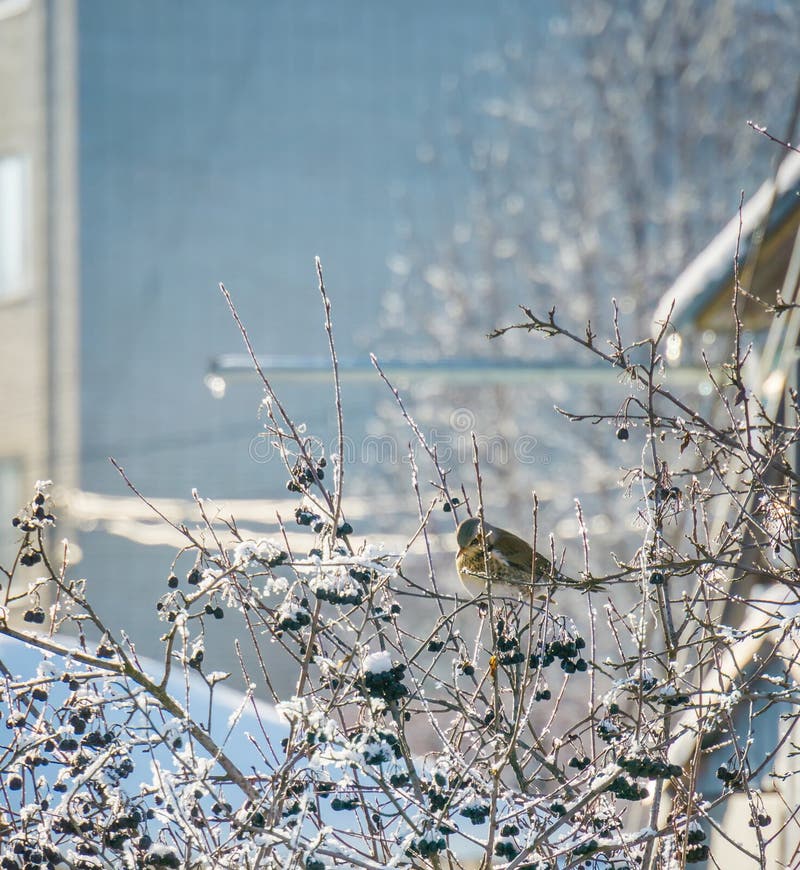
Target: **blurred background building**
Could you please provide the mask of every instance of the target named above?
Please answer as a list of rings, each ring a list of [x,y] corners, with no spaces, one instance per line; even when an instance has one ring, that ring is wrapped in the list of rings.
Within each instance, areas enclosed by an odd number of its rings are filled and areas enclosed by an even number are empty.
[[[0,510],[8,519],[18,510],[34,480],[51,474],[69,488],[78,485],[79,380],[77,240],[76,225],[76,97],[74,87],[75,53],[72,3],[61,4],[48,12],[43,4],[0,2],[0,121],[0,394],[2,401],[0,436]],[[5,518],[0,533],[0,558],[7,561],[17,535]]]
[[[261,351],[316,356],[326,352],[313,257],[322,255],[329,278],[340,353],[369,359],[387,277],[386,259],[396,242],[398,189],[423,205],[417,226],[425,234],[454,216],[419,168],[418,147],[427,119],[442,114],[440,80],[462,59],[487,49],[486,12],[477,3],[399,9],[354,3],[195,3],[11,2],[0,3],[0,341],[3,411],[0,432],[0,508],[11,517],[38,478],[53,478],[80,572],[93,579],[103,604],[119,617],[120,587],[153,600],[170,567],[174,542],[127,489],[108,459],[113,455],[148,497],[169,498],[174,517],[196,518],[190,492],[237,502],[242,520],[272,531],[286,477],[278,462],[261,462],[258,384],[229,384],[222,402],[205,385],[211,359],[242,347],[216,283],[227,283]],[[312,432],[333,433],[329,384],[318,376],[293,405]],[[379,388],[350,402],[361,431]],[[3,554],[9,556],[15,536],[4,522]]]

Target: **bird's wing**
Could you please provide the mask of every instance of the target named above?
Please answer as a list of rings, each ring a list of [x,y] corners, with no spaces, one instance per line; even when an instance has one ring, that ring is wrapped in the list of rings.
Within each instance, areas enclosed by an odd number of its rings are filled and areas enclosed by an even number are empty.
[[[512,533],[493,528],[490,539],[492,556],[504,562],[508,565],[530,576],[533,565],[533,551],[529,544],[522,539]]]

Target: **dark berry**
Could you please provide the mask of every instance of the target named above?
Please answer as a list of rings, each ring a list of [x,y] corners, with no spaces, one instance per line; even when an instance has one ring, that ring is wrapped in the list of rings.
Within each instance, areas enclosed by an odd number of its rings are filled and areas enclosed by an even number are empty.
[[[616,436],[619,440],[623,441],[628,440],[629,436],[629,430],[624,425],[617,430]]]

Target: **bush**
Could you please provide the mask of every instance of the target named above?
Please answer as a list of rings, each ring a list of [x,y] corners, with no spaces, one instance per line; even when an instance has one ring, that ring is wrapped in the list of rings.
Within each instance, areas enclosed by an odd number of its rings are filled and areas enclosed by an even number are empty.
[[[196,498],[206,537],[180,527],[196,565],[183,583],[171,569],[157,608],[164,627],[164,655],[157,674],[141,664],[130,643],[110,630],[49,539],[58,520],[47,482],[37,484],[32,500],[13,521],[21,536],[18,557],[5,574],[2,635],[38,651],[42,660],[25,674],[4,673],[2,717],[9,745],[2,755],[2,867],[302,867],[446,867],[466,859],[520,868],[588,865],[666,867],[707,857],[704,828],[712,803],[745,794],[761,848],[764,811],[755,782],[772,771],[797,721],[759,757],[752,757],[750,735],[768,709],[796,705],[797,618],[783,608],[796,601],[795,524],[790,488],[800,482],[790,456],[798,437],[796,405],[789,403],[781,420],[770,414],[746,385],[740,344],[722,370],[707,373],[723,414],[711,419],[669,389],[661,350],[669,324],[654,337],[624,342],[614,310],[610,341],[568,331],[551,312],[543,318],[524,308],[525,320],[508,328],[548,335],[616,370],[631,392],[619,410],[592,415],[631,447],[625,484],[643,528],[641,546],[606,577],[592,576],[588,531],[583,531],[587,593],[566,592],[588,610],[586,637],[559,611],[546,578],[533,595],[466,598],[445,594],[435,577],[408,576],[403,559],[370,542],[355,547],[338,455],[325,456],[293,422],[252,355],[264,387],[270,437],[281,452],[298,505],[297,522],[309,528],[309,554],[292,553],[279,541],[242,539],[234,522],[212,520]],[[231,611],[239,611],[262,673],[244,675],[249,685],[271,685],[263,649],[267,641],[281,645],[296,667],[295,695],[279,699],[280,724],[247,692],[238,709],[226,710],[215,688],[227,675],[214,671],[204,646],[205,631]],[[476,459],[476,494],[462,502],[395,391],[400,407],[436,474],[436,486],[421,495],[421,535],[437,506],[455,517],[480,512],[480,468]],[[718,793],[705,800],[697,786],[707,742],[728,755]],[[318,269],[332,360],[340,441],[344,436],[339,383],[328,297]],[[422,630],[399,604],[423,597],[432,628]],[[41,578],[22,591],[15,582],[20,566],[36,564]],[[621,589],[635,590],[634,606],[622,607]],[[9,607],[24,607],[21,627],[11,620]],[[470,633],[473,604],[479,609],[478,631]],[[739,615],[736,626],[725,625],[721,615]]]

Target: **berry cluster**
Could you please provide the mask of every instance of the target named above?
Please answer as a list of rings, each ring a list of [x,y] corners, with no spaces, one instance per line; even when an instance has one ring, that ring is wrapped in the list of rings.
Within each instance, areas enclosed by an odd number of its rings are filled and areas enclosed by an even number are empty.
[[[359,798],[355,797],[350,797],[344,798],[334,797],[331,802],[331,808],[335,811],[350,811],[355,809],[359,806],[360,802]]]
[[[443,505],[443,511],[447,513],[451,512],[452,510],[460,504],[460,499],[457,497],[453,497],[448,501],[446,500]]]
[[[398,603],[394,602],[389,605],[388,609],[384,606],[378,605],[373,608],[372,613],[373,618],[378,619],[384,622],[391,622],[394,617],[398,615],[402,610],[401,606]]]
[[[390,670],[379,672],[367,671],[363,677],[363,682],[366,693],[372,697],[379,698],[391,703],[409,694],[408,688],[402,682],[407,667],[403,664],[394,665]]]
[[[633,780],[623,775],[619,775],[606,787],[606,791],[611,793],[620,799],[631,801],[636,801],[644,799],[650,794],[648,790],[645,786],[640,786]]]
[[[529,662],[531,668],[545,668],[551,665],[556,659],[560,660],[561,669],[567,673],[586,672],[588,668],[587,662],[581,655],[580,651],[586,647],[586,640],[580,636],[573,638],[557,639],[541,645],[538,652],[531,654]]]
[[[33,500],[12,519],[12,526],[26,533],[31,533],[45,526],[54,524],[55,518],[53,514],[47,510],[46,503],[49,497],[40,486]]]
[[[578,758],[577,756],[573,756],[568,762],[568,766],[572,768],[576,768],[577,770],[582,771],[592,763],[589,758],[585,756]]]
[[[617,812],[610,807],[607,803],[604,807],[598,807],[587,820],[597,834],[601,838],[609,838],[613,836],[615,831],[621,830],[623,826],[622,820]],[[621,866],[618,870],[622,870]]]
[[[741,786],[743,782],[743,775],[741,769],[737,766],[735,762],[726,762],[718,767],[716,773],[716,777],[723,782],[723,784],[731,788]]]
[[[364,586],[368,588],[371,582],[375,580],[376,576],[375,572],[361,568],[351,567],[348,572],[349,576]]]
[[[401,757],[402,753],[397,735],[390,731],[382,730],[376,730],[361,735],[357,734],[355,739],[366,763],[375,765],[386,764]]]
[[[311,615],[308,609],[309,605],[308,599],[304,598],[297,605],[290,601],[285,602],[278,611],[276,618],[279,630],[284,631],[297,631],[302,627],[310,624],[311,620]]]
[[[360,605],[364,599],[364,593],[353,585],[349,585],[340,589],[323,586],[318,586],[312,590],[318,600],[327,602],[332,604],[355,605]]]
[[[277,567],[284,564],[288,560],[289,556],[286,551],[280,550],[277,554],[266,560],[268,567],[272,568]]]
[[[464,800],[458,802],[463,804],[463,810],[475,804],[480,804],[482,799],[476,796],[471,779],[463,778],[457,773],[440,768],[435,770],[424,788],[424,793],[428,800],[431,811],[439,813],[447,807],[449,803],[455,803],[454,797],[457,792],[465,796]],[[445,827],[440,827],[440,831],[447,833],[453,832]],[[460,811],[463,816],[469,818],[471,813]]]
[[[324,469],[327,463],[323,456],[316,464],[312,471],[312,467],[300,460],[297,461],[291,471],[292,476],[286,485],[288,491],[293,492],[302,492],[309,486],[315,483],[315,479],[321,481],[325,477]]]
[[[707,861],[710,855],[710,850],[708,845],[705,843],[687,847],[685,855],[685,861],[687,864],[692,863],[703,863]]]
[[[518,637],[512,628],[508,626],[503,618],[497,619],[497,649],[500,654],[497,658],[500,665],[512,666],[524,662],[525,656],[519,648],[519,641]]]
[[[653,780],[661,778],[673,778],[682,775],[682,768],[678,765],[665,763],[658,759],[652,758],[646,756],[629,758],[622,754],[617,758],[617,764],[625,771],[633,777],[643,777]]]
[[[438,773],[434,775],[434,782],[428,786],[426,793],[431,809],[437,812],[443,810],[447,804],[447,798],[443,790],[448,782],[442,774]]]
[[[324,530],[325,524],[321,519],[319,515],[305,508],[300,507],[295,510],[295,520],[298,525],[312,527],[314,532],[318,534]]]
[[[691,703],[691,696],[677,691],[671,685],[666,685],[658,692],[657,699],[669,707],[677,707]]]
[[[695,819],[689,822],[685,835],[686,848],[684,858],[686,863],[699,863],[708,861],[710,851],[708,846],[705,842],[707,835],[701,826]],[[681,841],[684,835],[680,823],[686,820],[681,818],[678,825],[679,831],[677,837]]]
[[[471,822],[475,825],[483,824],[487,819],[490,813],[490,807],[489,803],[477,797],[474,797],[459,809],[459,814]]]
[[[10,847],[14,857],[7,855],[0,860],[0,869],[5,870],[17,870],[21,867],[28,868],[46,868],[46,870],[54,870],[58,866],[63,866],[63,856],[56,850],[47,844],[41,845],[37,842],[28,842],[24,840],[18,840]]]
[[[597,851],[599,847],[599,844],[597,840],[593,838],[577,846],[573,850],[573,854],[578,857],[590,855]]]
[[[311,527],[317,535],[332,528],[331,524],[324,522],[319,515],[305,508],[299,508],[295,510],[295,517],[297,524]],[[353,534],[353,526],[348,522],[344,522],[336,528],[336,538],[342,538]]]
[[[42,557],[40,553],[32,547],[30,546],[24,548],[19,560],[22,565],[29,567],[34,565],[40,562]]]
[[[423,857],[430,857],[446,849],[446,842],[443,835],[439,831],[428,833],[413,841],[406,853],[410,856],[416,853]]]
[[[390,785],[395,788],[404,788],[409,784],[410,780],[409,776],[405,773],[399,772],[401,773],[392,773],[389,778]]]
[[[36,624],[43,624],[45,620],[45,612],[39,607],[26,610],[23,616],[23,620],[26,622]]]
[[[496,856],[510,860],[516,858],[519,853],[519,849],[512,839],[506,837],[503,833],[504,830],[513,830],[516,834],[520,830],[514,825],[504,825],[501,829],[501,838],[496,842],[494,852]]]
[[[609,743],[621,737],[622,732],[619,726],[610,719],[605,718],[597,725],[596,732],[601,739]],[[618,713],[619,708],[615,705],[612,705]],[[608,712],[612,712],[610,708]]]

